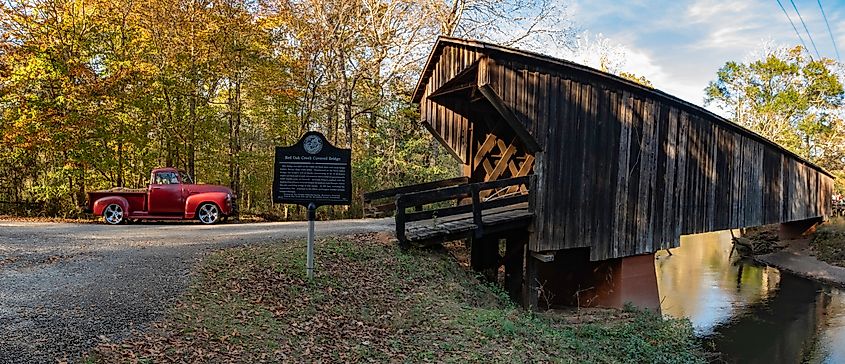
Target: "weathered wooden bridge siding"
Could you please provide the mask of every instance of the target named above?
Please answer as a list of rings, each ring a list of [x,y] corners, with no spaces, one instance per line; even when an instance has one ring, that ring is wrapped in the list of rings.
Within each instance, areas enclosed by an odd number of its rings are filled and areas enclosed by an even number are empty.
[[[485,115],[484,124],[491,124],[489,111],[497,101],[507,108],[493,123],[506,124],[534,156],[536,185],[532,187],[535,218],[529,246],[532,251],[547,251],[590,246],[592,261],[643,254],[678,245],[680,235],[827,216],[831,211],[832,177],[819,168],[759,136],[705,110],[668,95],[583,66],[534,54],[487,44],[445,38],[438,43],[429,62],[430,77],[415,97],[421,102],[423,122],[466,164],[482,140],[472,134],[474,125],[483,124],[475,115]],[[470,95],[485,94],[483,101],[463,94],[464,100],[428,100],[428,96],[456,76],[476,83]],[[450,107],[466,117],[448,111]]]
[[[471,157],[470,142],[473,138],[471,124],[467,117],[467,110],[460,107],[447,108],[426,98],[420,102],[420,107],[422,122],[437,139],[457,158],[464,164],[468,164]],[[481,55],[478,51],[470,47],[457,45],[443,49],[440,60],[430,71],[430,78],[425,87],[426,96],[441,87],[446,82],[452,79],[461,72],[475,63]],[[469,101],[465,105],[469,107]]]

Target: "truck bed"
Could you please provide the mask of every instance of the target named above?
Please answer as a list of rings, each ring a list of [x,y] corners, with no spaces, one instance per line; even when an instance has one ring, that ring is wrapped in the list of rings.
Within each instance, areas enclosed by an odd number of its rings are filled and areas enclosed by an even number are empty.
[[[129,209],[128,214],[137,211],[145,211],[147,207],[146,205],[147,197],[147,189],[112,188],[112,189],[88,192],[88,210],[93,212],[93,206],[94,202],[103,197],[118,196],[125,198],[129,203]]]

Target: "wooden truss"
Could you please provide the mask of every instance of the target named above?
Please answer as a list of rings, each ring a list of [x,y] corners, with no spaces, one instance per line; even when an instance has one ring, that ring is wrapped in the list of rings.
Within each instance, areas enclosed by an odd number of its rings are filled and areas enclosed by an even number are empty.
[[[484,175],[483,180],[485,182],[508,178],[527,176],[533,171],[534,156],[518,149],[515,137],[509,143],[490,132],[483,142],[478,144],[478,148],[472,161],[472,170],[480,172],[478,167],[483,168]],[[527,193],[527,188],[524,184],[493,191],[484,191],[481,197],[488,199],[510,196],[510,195]]]

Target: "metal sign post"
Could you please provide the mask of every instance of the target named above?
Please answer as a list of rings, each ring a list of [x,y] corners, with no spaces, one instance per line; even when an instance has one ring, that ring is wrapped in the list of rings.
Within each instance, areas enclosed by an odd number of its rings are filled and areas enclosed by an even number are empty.
[[[316,205],[311,202],[308,206],[307,216],[308,220],[307,252],[306,270],[308,279],[313,281],[314,275],[314,249],[315,229],[315,225]]]
[[[350,205],[352,190],[351,181],[351,150],[333,147],[321,133],[312,131],[304,134],[296,144],[286,147],[276,147],[273,189],[273,198],[275,203],[291,203],[307,206],[308,230],[306,272],[309,280],[314,278],[314,246],[316,211],[317,207],[325,205]]]

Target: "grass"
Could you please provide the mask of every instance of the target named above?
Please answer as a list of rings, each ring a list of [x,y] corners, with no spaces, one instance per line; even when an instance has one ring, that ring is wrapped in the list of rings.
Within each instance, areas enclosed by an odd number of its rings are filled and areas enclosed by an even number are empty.
[[[845,267],[845,219],[839,218],[830,221],[819,227],[813,235],[811,244],[813,252],[817,259],[821,260],[834,265]]]
[[[536,362],[587,363],[695,363],[704,361],[688,320],[665,320],[651,313],[635,311],[582,311],[559,314],[533,314],[513,305],[499,288],[481,283],[443,251],[412,251],[404,253],[385,237],[372,234],[320,241],[316,247],[317,275],[312,283],[304,279],[304,243],[294,242],[235,248],[214,252],[200,266],[190,289],[164,320],[145,333],[137,333],[123,342],[101,344],[84,359],[88,362],[423,362],[450,363],[479,362],[513,363]]]

